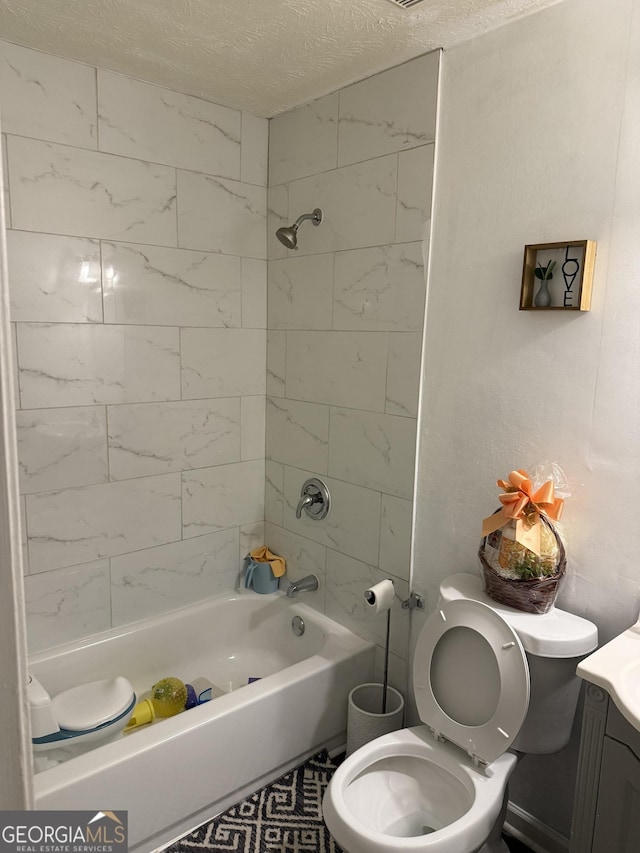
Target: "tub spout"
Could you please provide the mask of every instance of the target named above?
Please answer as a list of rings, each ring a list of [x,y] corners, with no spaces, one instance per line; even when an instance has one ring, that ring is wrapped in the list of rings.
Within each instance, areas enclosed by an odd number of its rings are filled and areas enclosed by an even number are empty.
[[[312,574],[293,582],[291,582],[287,588],[286,593],[289,598],[293,598],[301,592],[308,591],[314,591],[318,589],[319,583],[317,576]]]

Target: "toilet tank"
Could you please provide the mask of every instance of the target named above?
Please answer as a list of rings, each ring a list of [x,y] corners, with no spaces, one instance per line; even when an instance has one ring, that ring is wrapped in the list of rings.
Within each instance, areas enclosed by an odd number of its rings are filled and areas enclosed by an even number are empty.
[[[462,598],[472,599],[489,606],[509,624],[518,636],[526,653],[530,676],[530,700],[527,716],[511,748],[525,753],[540,754],[554,753],[565,747],[569,741],[580,689],[581,681],[576,674],[576,668],[580,659],[597,648],[597,627],[588,620],[554,607],[545,614],[526,613],[496,602],[487,596],[480,577],[460,572],[445,578],[440,587],[440,600],[444,602]]]

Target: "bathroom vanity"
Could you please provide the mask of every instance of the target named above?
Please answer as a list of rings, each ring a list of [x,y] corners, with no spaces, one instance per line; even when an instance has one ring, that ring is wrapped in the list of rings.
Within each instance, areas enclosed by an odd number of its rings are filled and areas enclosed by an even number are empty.
[[[570,846],[570,853],[636,853],[640,848],[640,622],[580,663],[578,673],[587,683]]]

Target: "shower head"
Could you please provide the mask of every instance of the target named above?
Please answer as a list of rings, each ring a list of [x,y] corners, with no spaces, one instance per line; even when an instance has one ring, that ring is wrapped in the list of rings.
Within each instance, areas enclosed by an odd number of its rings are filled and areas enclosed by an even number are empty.
[[[310,214],[304,214],[297,219],[293,225],[279,228],[276,232],[277,239],[287,248],[291,250],[297,250],[297,234],[300,224],[306,220],[311,220],[315,226],[319,225],[323,217],[322,209],[317,208]]]
[[[298,226],[294,224],[293,226],[280,227],[276,232],[276,235],[279,241],[287,248],[293,250],[297,250],[297,234]]]

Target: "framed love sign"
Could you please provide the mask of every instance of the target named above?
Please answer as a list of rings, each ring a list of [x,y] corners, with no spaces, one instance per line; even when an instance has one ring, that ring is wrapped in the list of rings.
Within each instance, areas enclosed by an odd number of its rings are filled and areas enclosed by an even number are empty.
[[[572,241],[525,245],[520,300],[520,310],[544,311],[549,310],[590,311],[591,297],[596,248],[596,242],[589,240]]]

